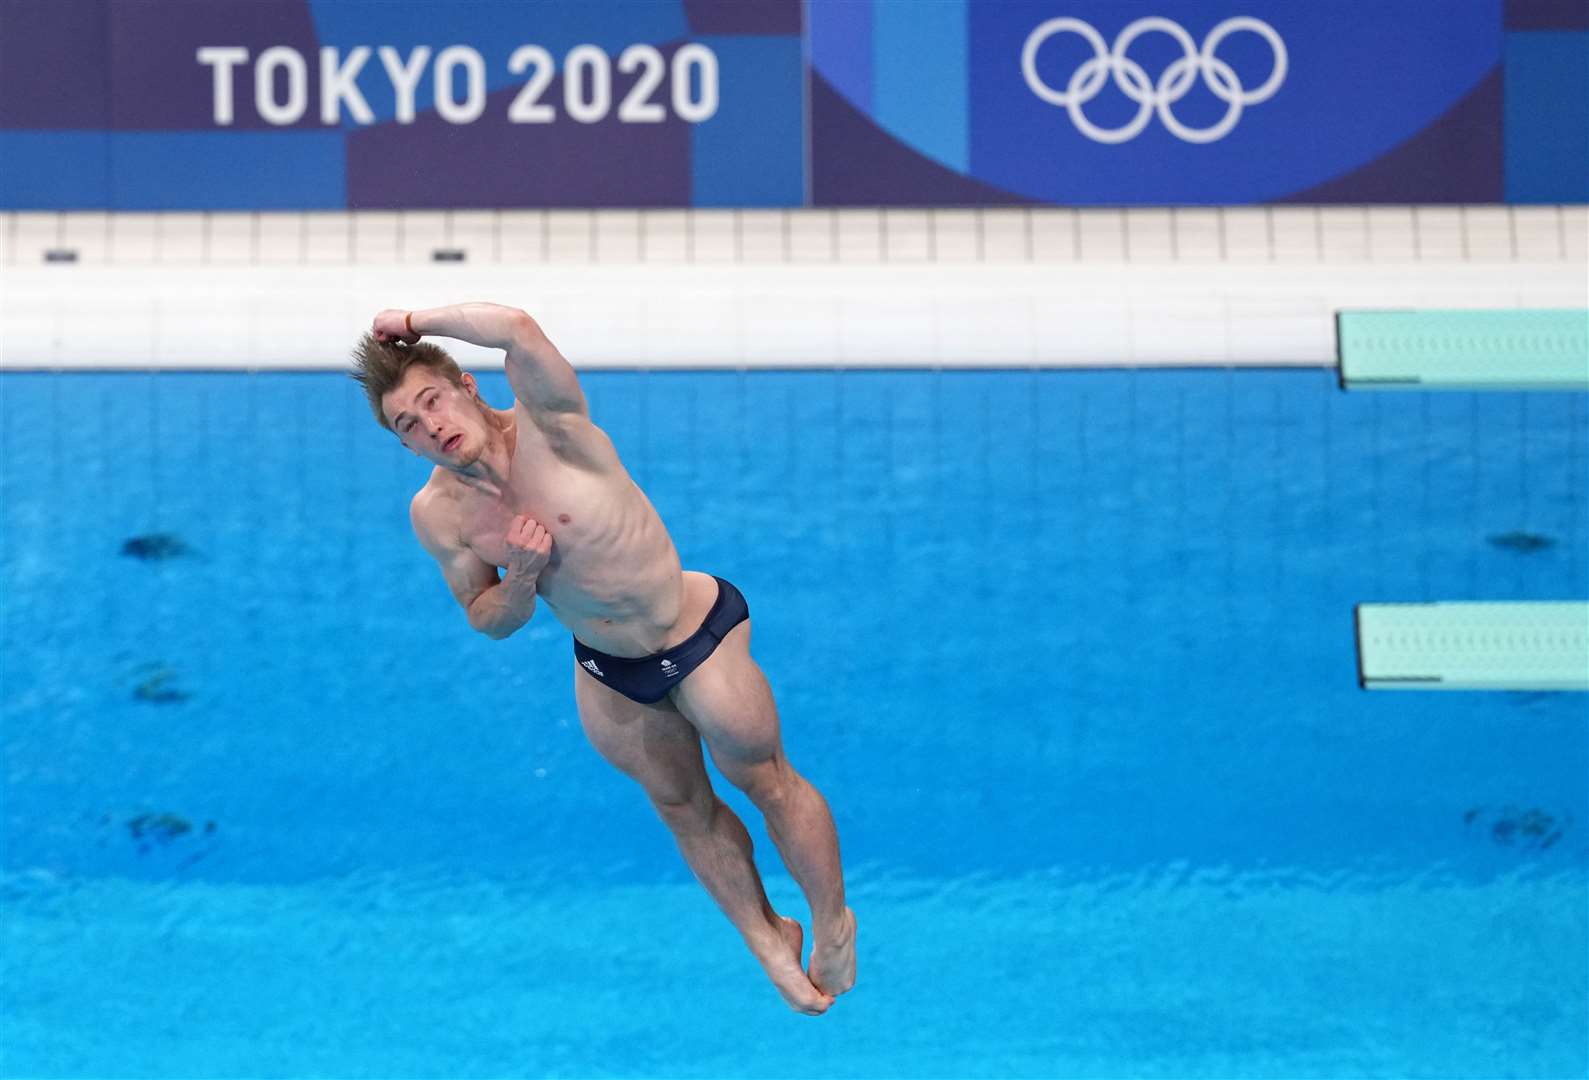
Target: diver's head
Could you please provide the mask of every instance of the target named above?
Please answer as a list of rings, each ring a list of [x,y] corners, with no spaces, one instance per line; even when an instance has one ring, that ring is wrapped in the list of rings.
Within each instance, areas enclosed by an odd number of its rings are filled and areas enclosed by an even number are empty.
[[[462,370],[442,348],[427,342],[408,345],[398,342],[380,342],[367,332],[355,348],[353,378],[364,387],[375,417],[382,426],[393,432],[406,447],[436,464],[457,470],[472,464],[486,448],[495,425],[488,406],[481,400],[475,378]]]

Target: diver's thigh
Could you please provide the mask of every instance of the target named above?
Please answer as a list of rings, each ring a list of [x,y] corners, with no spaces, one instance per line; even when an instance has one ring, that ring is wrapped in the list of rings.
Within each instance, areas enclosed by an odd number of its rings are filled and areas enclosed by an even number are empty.
[[[575,664],[574,669],[576,702],[581,724],[590,742],[605,760],[641,784],[653,801],[666,803],[686,801],[709,783],[705,770],[699,733],[667,699],[652,705],[636,702],[597,682]]]
[[[776,705],[765,675],[749,653],[750,623],[747,619],[728,632],[710,658],[673,689],[670,695],[675,706],[706,740],[720,768],[726,762],[758,763],[781,755],[781,733]]]

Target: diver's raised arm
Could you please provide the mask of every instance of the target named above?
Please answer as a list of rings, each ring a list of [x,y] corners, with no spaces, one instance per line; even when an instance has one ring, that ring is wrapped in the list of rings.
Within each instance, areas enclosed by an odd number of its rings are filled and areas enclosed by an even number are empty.
[[[516,398],[532,412],[589,412],[573,368],[546,336],[537,322],[523,310],[485,302],[470,302],[445,307],[408,311],[388,309],[375,316],[373,332],[378,341],[400,340],[412,345],[425,335],[452,337],[481,346],[506,350],[505,371]]]

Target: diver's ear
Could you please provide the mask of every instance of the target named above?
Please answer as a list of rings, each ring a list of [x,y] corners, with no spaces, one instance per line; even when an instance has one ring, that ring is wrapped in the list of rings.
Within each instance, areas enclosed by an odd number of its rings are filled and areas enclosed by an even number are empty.
[[[461,381],[463,386],[470,395],[478,399],[479,396],[477,383],[472,374],[468,372],[464,372],[461,377]]]

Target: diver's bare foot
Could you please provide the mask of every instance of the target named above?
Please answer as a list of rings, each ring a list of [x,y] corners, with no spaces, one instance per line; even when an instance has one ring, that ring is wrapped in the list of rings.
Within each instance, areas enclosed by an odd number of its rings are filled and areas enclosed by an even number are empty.
[[[831,938],[817,941],[812,954],[809,972],[809,980],[817,989],[835,997],[850,990],[854,984],[856,967],[855,942],[857,923],[853,910],[846,908],[839,928]]]
[[[774,985],[792,1009],[810,1015],[820,1015],[832,1005],[833,998],[817,989],[801,968],[803,931],[798,921],[778,915],[779,942],[775,943],[769,941],[766,950],[752,942],[751,949],[763,966]]]

